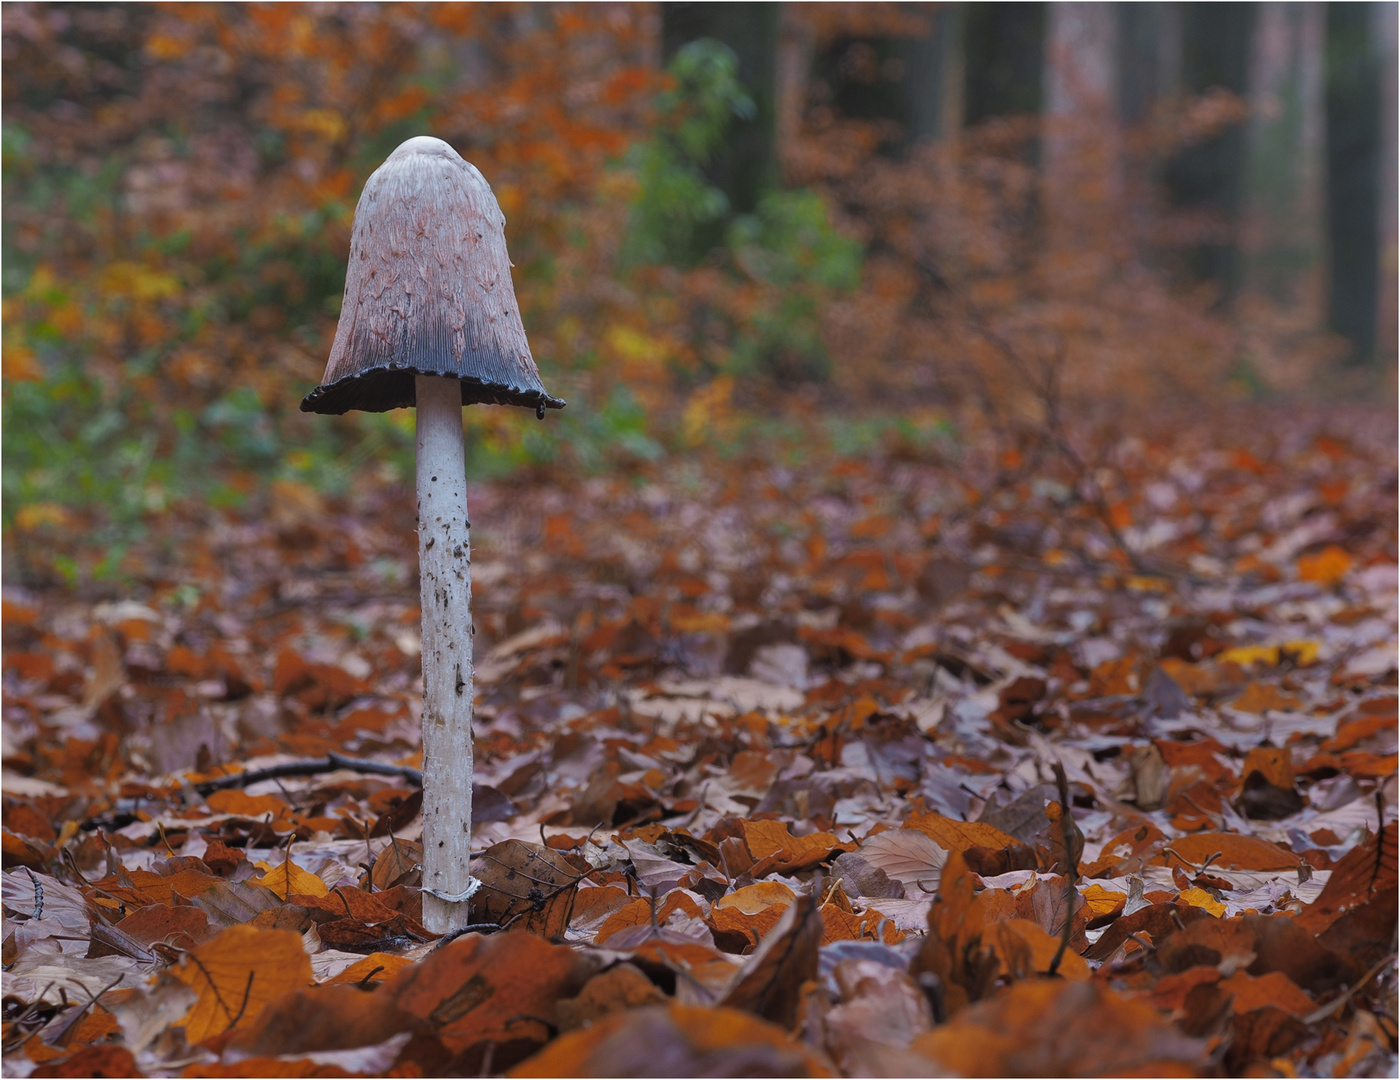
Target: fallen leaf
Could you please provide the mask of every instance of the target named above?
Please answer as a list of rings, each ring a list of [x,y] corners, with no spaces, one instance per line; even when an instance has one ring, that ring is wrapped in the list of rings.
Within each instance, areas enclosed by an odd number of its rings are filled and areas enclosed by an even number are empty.
[[[1257,838],[1234,833],[1205,832],[1172,839],[1151,861],[1153,865],[1180,866],[1189,871],[1195,871],[1214,855],[1211,865],[1224,869],[1264,871],[1296,870],[1298,857],[1279,846]]]
[[[508,1077],[720,1076],[773,1076],[824,1077],[832,1074],[813,1053],[779,1027],[747,1013],[727,1007],[703,1008],[674,1003],[619,1012],[597,1021],[592,1026],[563,1034],[538,1054],[509,1071]]]
[[[743,1009],[788,1029],[795,1025],[801,1000],[801,990],[804,980],[816,977],[818,952],[825,929],[814,898],[803,895],[786,907],[772,930],[767,933],[739,971],[719,1004],[724,1007]]]
[[[1336,545],[1329,545],[1314,553],[1300,556],[1297,561],[1298,580],[1313,582],[1324,585],[1333,585],[1342,580],[1349,572],[1354,561],[1351,555],[1344,549]]]
[[[921,829],[901,829],[882,832],[866,839],[856,853],[873,867],[907,886],[913,886],[927,892],[936,892],[948,857],[948,850],[940,846]]]
[[[993,998],[962,1010],[952,1021],[916,1038],[910,1049],[951,1075],[1020,1077],[1110,1075],[1194,1075],[1205,1063],[1205,1045],[1173,1031],[1150,1004],[1125,998],[1091,981],[1040,980],[1017,983]]]
[[[580,874],[561,854],[539,845],[517,840],[508,840],[493,846],[473,859],[473,871],[482,885],[470,903],[477,919],[503,926],[509,925],[548,937],[561,937],[568,927]]]
[[[263,886],[285,901],[293,894],[317,897],[326,896],[330,890],[322,879],[298,866],[288,858],[274,866],[260,861],[254,865],[264,873],[253,883]]]
[[[269,1002],[311,982],[311,964],[298,934],[273,930],[264,931],[245,926],[234,926],[189,952],[173,973],[200,995],[184,1020],[187,1040],[193,1045],[255,1020]]]
[[[1276,1007],[1296,1017],[1306,1016],[1314,1010],[1316,1002],[1306,994],[1282,972],[1270,972],[1260,976],[1252,976],[1242,971],[1238,971],[1218,983],[1221,988],[1234,996],[1233,1008],[1236,1013],[1243,1013],[1266,1007]]]
[[[485,1042],[523,1041],[541,1043],[548,1042],[557,1023],[556,1001],[577,996],[596,969],[596,961],[570,948],[551,944],[534,934],[512,931],[488,936],[466,935],[433,952],[423,962],[404,968],[377,992],[397,1002],[399,1008],[425,1022],[443,1044],[455,1053]]]
[[[342,984],[367,985],[385,981],[405,967],[410,966],[412,962],[402,956],[386,953],[374,952],[357,961],[327,981],[326,985]]]
[[[1383,890],[1395,888],[1400,872],[1397,839],[1397,824],[1393,822],[1350,851],[1337,863],[1320,895],[1298,915],[1297,922],[1315,934],[1321,933],[1346,912],[1361,905]]]
[[[667,997],[637,967],[629,963],[621,963],[595,976],[587,982],[576,997],[559,999],[556,1007],[561,1033],[595,1022],[605,1016],[621,1011],[664,1002]]]

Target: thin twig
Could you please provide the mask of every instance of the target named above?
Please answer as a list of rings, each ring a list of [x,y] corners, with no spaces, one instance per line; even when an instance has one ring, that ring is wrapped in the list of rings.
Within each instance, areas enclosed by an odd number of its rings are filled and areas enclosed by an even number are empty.
[[[1072,936],[1078,876],[1078,860],[1074,851],[1070,803],[1067,776],[1062,764],[1057,760],[1053,767],[1060,799],[1062,835],[1065,849],[1067,909],[1059,946],[1048,968],[1048,975],[1055,976],[1069,945]]]
[[[280,778],[317,775],[344,769],[375,775],[395,776],[416,787],[422,787],[422,775],[419,769],[366,759],[350,757],[332,752],[324,758],[308,758],[229,775],[195,785],[195,790],[203,797],[220,790],[241,788],[267,780],[275,780]]]

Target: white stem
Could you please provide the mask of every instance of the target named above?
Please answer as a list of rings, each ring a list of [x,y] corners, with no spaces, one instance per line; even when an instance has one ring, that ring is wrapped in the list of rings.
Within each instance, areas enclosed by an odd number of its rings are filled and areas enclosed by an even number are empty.
[[[423,925],[434,933],[447,933],[468,923],[468,903],[443,900],[441,896],[461,896],[468,890],[473,759],[472,722],[473,687],[469,528],[466,492],[460,383],[452,377],[416,376],[418,521],[422,616],[423,717]]]

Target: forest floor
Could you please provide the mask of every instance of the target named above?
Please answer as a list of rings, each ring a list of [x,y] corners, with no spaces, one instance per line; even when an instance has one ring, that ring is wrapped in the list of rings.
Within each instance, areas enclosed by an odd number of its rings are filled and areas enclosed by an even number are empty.
[[[952,453],[890,441],[844,456],[826,449],[673,460],[602,478],[521,480],[471,489],[477,701],[473,920],[500,927],[441,942],[420,925],[418,611],[411,493],[371,485],[341,506],[285,484],[261,511],[166,519],[128,560],[129,583],[100,591],[16,585],[4,589],[4,1072],[10,1076],[679,1075],[1393,1075],[1396,1068],[1396,444],[1393,412],[1342,409],[1301,414],[1254,408],[1118,438],[1072,468],[1063,455]]]

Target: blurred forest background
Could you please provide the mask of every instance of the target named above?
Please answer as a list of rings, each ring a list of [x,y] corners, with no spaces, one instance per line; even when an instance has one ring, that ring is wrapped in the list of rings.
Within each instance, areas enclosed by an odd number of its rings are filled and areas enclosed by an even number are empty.
[[[355,200],[367,176],[402,139],[427,132],[449,141],[489,179],[506,215],[518,298],[546,386],[570,405],[541,424],[524,409],[467,410],[470,475],[638,469],[674,453],[734,454],[763,440],[796,453],[812,439],[948,454],[990,431],[1009,461],[1067,422],[1132,426],[1180,407],[1249,399],[1307,402],[1396,394],[1396,6],[1390,3],[1151,3],[1131,4],[6,4],[3,9],[3,501],[6,581],[87,583],[120,574],[128,549],[163,517],[341,499],[365,484],[411,481],[413,412],[312,418],[296,408],[320,377],[336,324]]]

